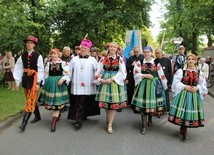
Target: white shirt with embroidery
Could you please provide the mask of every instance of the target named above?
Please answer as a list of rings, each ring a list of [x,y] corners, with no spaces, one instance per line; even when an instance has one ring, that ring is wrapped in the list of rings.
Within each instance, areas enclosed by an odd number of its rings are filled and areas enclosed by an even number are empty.
[[[143,75],[141,72],[141,65],[142,65],[140,61],[139,61],[135,62],[135,63],[133,72],[135,81],[135,86],[137,85],[142,81],[144,73]],[[167,80],[164,74],[164,72],[161,65],[160,64],[159,62],[156,67],[157,67],[157,72],[163,86],[163,87],[165,91],[168,87],[167,86]],[[143,64],[145,63],[149,63],[154,64],[154,59],[153,57],[150,61],[146,61],[145,57],[143,60]]]
[[[68,85],[70,81],[70,70],[68,64],[64,61],[63,61],[60,59],[58,59],[56,63],[61,63],[61,65],[63,70],[63,74],[61,78],[62,79],[65,81],[66,81],[67,86]],[[49,75],[49,67],[50,69],[49,65],[53,63],[51,61],[46,63],[48,64],[45,66],[45,80]],[[45,81],[44,79],[43,81]],[[44,85],[44,82],[43,83]]]
[[[124,82],[126,78],[127,74],[125,63],[122,57],[120,57],[119,60],[119,69],[115,76],[114,75],[113,79],[118,85],[124,86]],[[105,57],[102,57],[99,62],[98,65],[97,71],[95,72],[95,76],[100,76],[102,75],[104,71],[103,66],[103,61]],[[101,78],[97,78],[99,79],[95,80],[95,82],[97,85],[101,84],[100,79],[101,81]],[[113,58],[116,59],[116,58],[117,57]]]
[[[183,81],[181,81],[183,77],[183,71],[182,69],[178,69],[175,74],[173,79],[172,86],[173,97],[174,97],[179,94],[182,90],[184,90],[186,85],[181,82]],[[199,90],[199,92],[202,96],[203,99],[203,96],[207,94],[208,92],[206,85],[206,81],[204,77],[200,75],[199,78],[199,80],[197,86]],[[186,67],[184,67],[184,70],[186,70]],[[196,68],[195,71],[197,71]]]

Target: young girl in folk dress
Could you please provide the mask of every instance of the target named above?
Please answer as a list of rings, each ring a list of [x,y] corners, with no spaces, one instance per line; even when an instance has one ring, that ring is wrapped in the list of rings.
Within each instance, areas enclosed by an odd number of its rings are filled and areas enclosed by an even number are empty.
[[[99,60],[98,68],[95,74],[96,77],[99,82],[98,85],[98,91],[96,95],[96,99],[95,100],[99,101],[99,106],[100,108],[104,108],[106,111],[106,116],[107,130],[109,134],[113,133],[113,131],[112,126],[116,110],[126,107],[127,95],[127,93],[124,86],[124,82],[126,78],[126,68],[123,59],[116,54],[117,48],[118,46],[116,42],[113,42],[109,44],[108,55],[101,58],[100,62]]]
[[[183,141],[188,139],[187,134],[187,128],[192,128],[203,127],[204,125],[204,113],[202,100],[203,96],[208,93],[207,92],[206,81],[204,77],[200,76],[200,75],[199,71],[195,65],[197,61],[197,57],[193,54],[189,54],[187,57],[187,62],[186,66],[182,69],[177,70],[177,72],[175,73],[172,85],[172,88],[174,99],[173,103],[171,105],[169,115],[169,122],[173,123],[173,124],[181,126],[180,128],[180,132],[183,137]]]
[[[55,48],[50,51],[50,60],[47,64],[45,68],[45,71],[46,75],[43,88],[41,97],[40,102],[45,104],[45,108],[48,110],[53,110],[53,119],[51,129],[52,132],[55,132],[56,128],[56,123],[60,114],[60,110],[64,108],[65,104],[69,104],[69,100],[67,88],[66,84],[68,85],[70,80],[69,76],[70,74],[69,69],[66,63],[59,58],[60,51],[56,48]]]
[[[152,115],[159,115],[164,113],[166,106],[166,101],[164,89],[167,89],[167,81],[161,66],[160,64],[155,65],[154,58],[152,58],[152,48],[149,46],[144,48],[143,55],[144,53],[144,59],[141,61],[137,61],[135,64],[133,72],[135,81],[135,85],[136,85],[132,101],[132,106],[135,113],[141,113],[142,125],[141,133],[144,134],[146,133],[147,117],[148,114],[148,125],[150,126],[152,123]]]

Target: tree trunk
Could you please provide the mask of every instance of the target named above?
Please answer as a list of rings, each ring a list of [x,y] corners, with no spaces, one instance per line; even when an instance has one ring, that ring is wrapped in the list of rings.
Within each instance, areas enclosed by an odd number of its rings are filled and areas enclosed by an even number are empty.
[[[194,31],[192,31],[192,53],[196,54],[197,52],[197,33]]]
[[[213,41],[211,35],[209,35],[211,34],[207,35],[208,42],[207,45],[208,47],[212,47]]]

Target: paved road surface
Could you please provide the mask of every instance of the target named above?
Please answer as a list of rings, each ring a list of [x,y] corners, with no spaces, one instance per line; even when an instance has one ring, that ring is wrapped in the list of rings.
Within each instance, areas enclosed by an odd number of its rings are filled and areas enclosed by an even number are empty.
[[[141,123],[140,120],[140,115],[135,114],[129,109],[125,109],[122,113],[117,113],[115,121],[113,126],[114,130],[114,134],[107,134],[105,127],[105,114],[103,110],[100,116],[90,118],[83,124],[83,128],[79,131],[76,131],[71,125],[71,121],[66,119],[67,115],[67,112],[63,113],[60,121],[57,125],[57,129],[55,133],[50,132],[51,117],[52,113],[41,108],[42,114],[42,120],[35,124],[29,123],[24,133],[20,132],[19,127],[21,120],[21,118],[11,126],[0,133],[0,155],[77,155],[145,155],[149,154],[154,155],[178,154],[185,155],[199,155],[204,154],[209,155],[213,155],[214,149],[214,98],[207,96],[204,103],[206,122],[206,127],[195,129],[189,129],[189,139],[186,143],[182,141],[179,132],[179,127],[169,123],[167,120],[167,115],[162,116],[160,119],[154,118],[153,122],[154,122],[153,126],[148,128],[146,135],[142,135],[139,131]]]

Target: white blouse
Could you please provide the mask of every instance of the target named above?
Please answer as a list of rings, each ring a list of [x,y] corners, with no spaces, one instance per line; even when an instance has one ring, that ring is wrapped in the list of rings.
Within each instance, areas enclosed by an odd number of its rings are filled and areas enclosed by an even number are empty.
[[[122,57],[120,57],[119,60],[119,69],[115,76],[114,75],[113,79],[118,85],[124,86],[124,82],[126,78],[127,74],[125,63]],[[98,65],[97,71],[95,72],[95,76],[99,76],[101,77],[104,71],[103,67],[103,63],[102,63],[105,57],[102,57],[99,62]],[[94,81],[97,85],[101,84],[101,78],[98,78],[98,79]]]
[[[184,90],[186,85],[181,82],[181,81],[183,77],[183,71],[182,69],[178,69],[175,74],[173,79],[172,86],[173,97],[174,97],[178,94],[183,90]],[[199,92],[202,96],[203,99],[203,95],[207,94],[208,92],[206,85],[206,81],[205,78],[199,75],[199,80],[197,86],[199,90]],[[185,68],[184,69],[185,71]]]
[[[135,81],[135,86],[139,84],[142,80],[144,77],[142,76],[146,74],[142,74],[141,71],[141,65],[142,65],[140,61],[139,61],[135,62],[135,63],[133,72]],[[157,67],[157,70],[158,76],[160,79],[164,89],[165,91],[168,87],[167,86],[167,80],[164,74],[164,72],[160,63],[158,63],[156,67]],[[146,59],[143,60],[143,63],[149,63],[154,64],[154,60],[153,57],[150,61],[146,61]]]
[[[61,63],[62,64],[63,74],[61,78],[61,79],[65,80],[67,85],[69,84],[70,80],[70,70],[68,65],[64,60],[63,62],[60,58],[56,63]],[[45,67],[45,79],[49,76],[49,67],[51,63],[52,65],[52,62],[47,62],[47,65]],[[43,85],[44,83],[45,80],[43,80]]]

